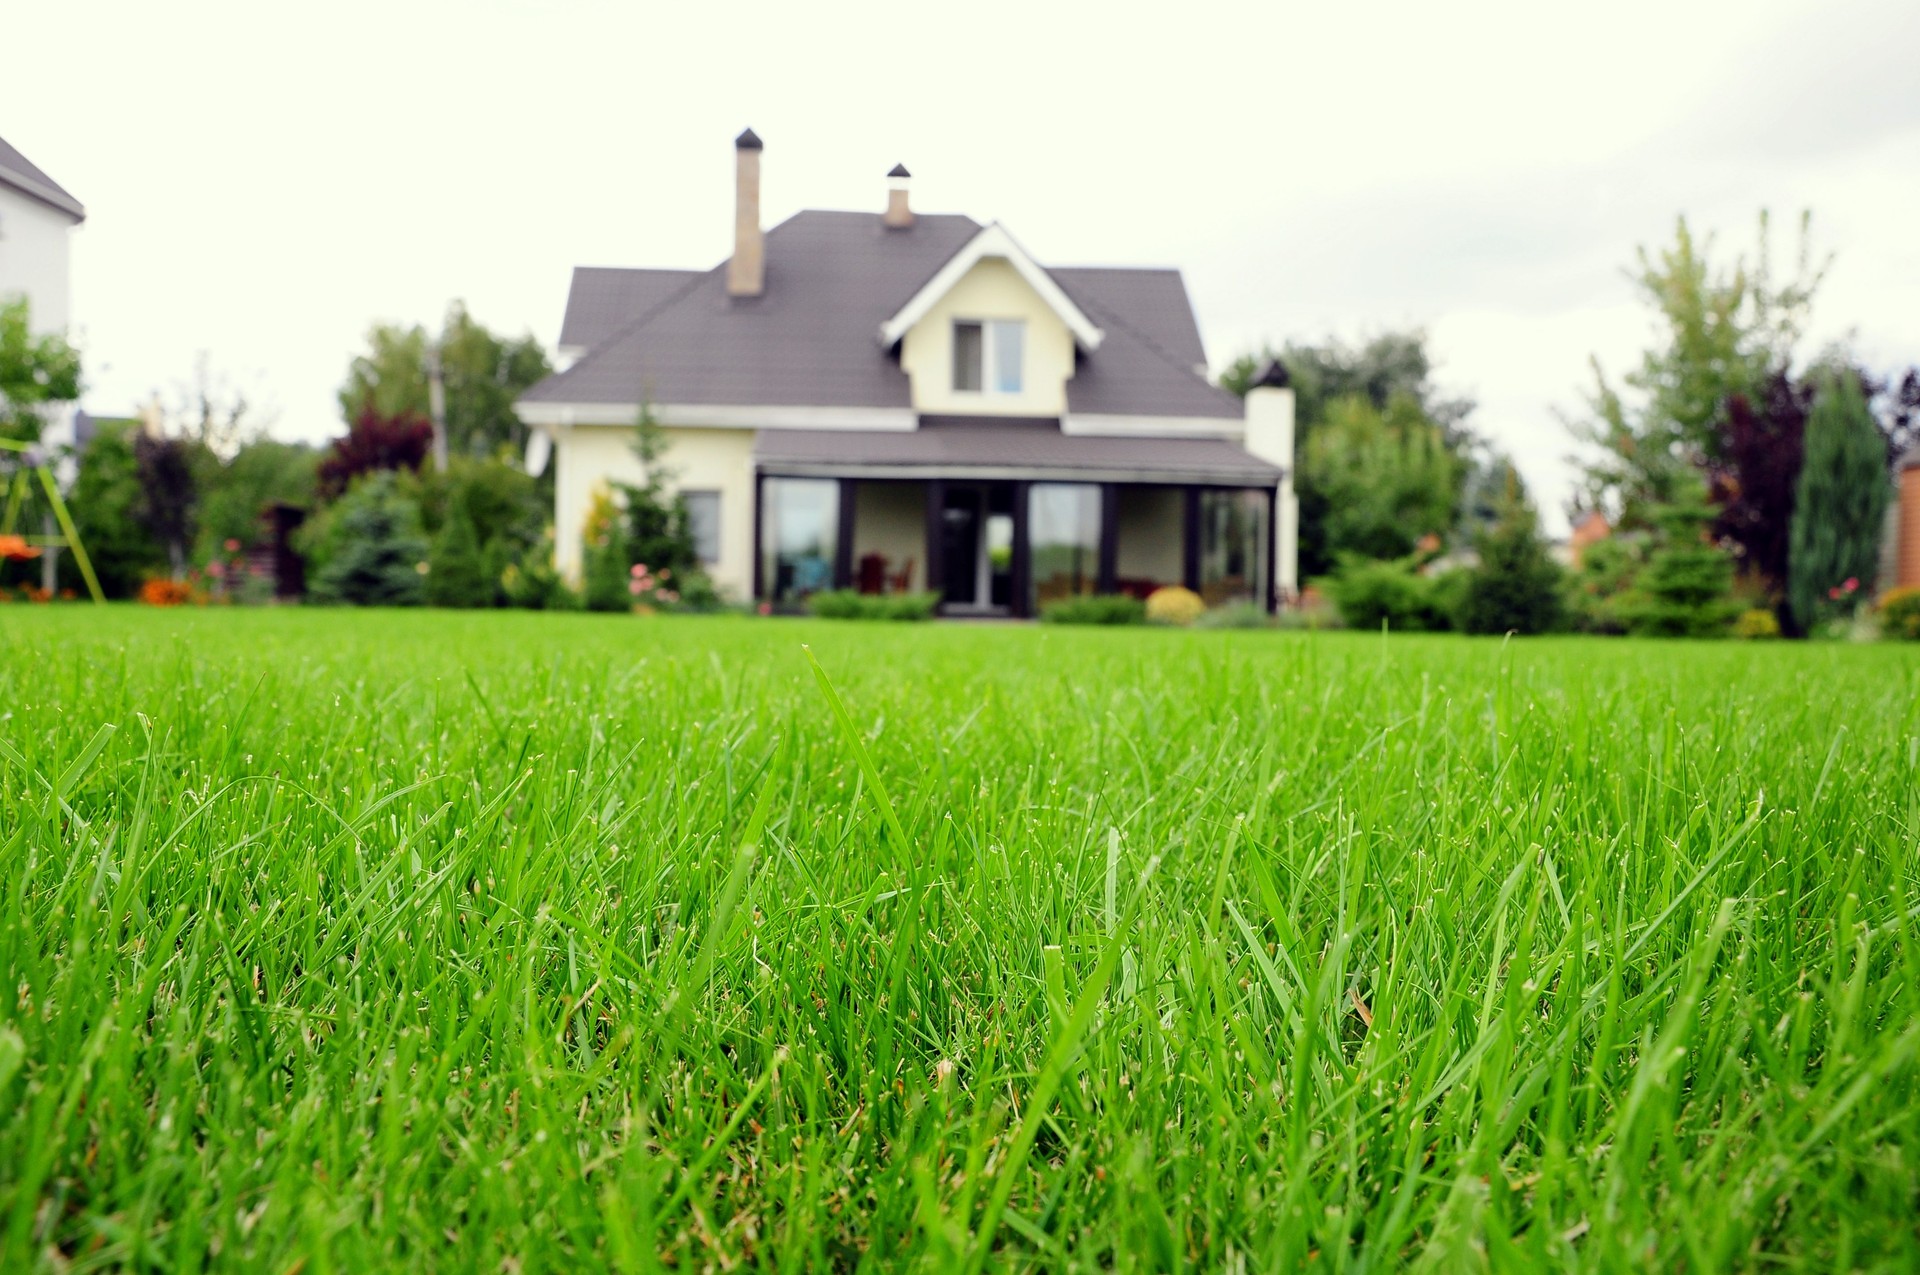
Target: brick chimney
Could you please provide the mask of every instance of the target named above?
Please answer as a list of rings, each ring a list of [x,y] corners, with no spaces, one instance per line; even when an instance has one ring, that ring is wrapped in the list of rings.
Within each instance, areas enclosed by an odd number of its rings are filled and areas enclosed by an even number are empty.
[[[736,138],[736,206],[734,251],[728,265],[728,291],[731,296],[741,297],[760,296],[764,289],[764,236],[760,223],[760,161],[763,144],[750,127]]]
[[[906,229],[911,227],[914,219],[909,202],[909,184],[910,174],[903,164],[896,164],[887,175],[889,183],[888,205],[883,219],[886,226],[891,229]]]

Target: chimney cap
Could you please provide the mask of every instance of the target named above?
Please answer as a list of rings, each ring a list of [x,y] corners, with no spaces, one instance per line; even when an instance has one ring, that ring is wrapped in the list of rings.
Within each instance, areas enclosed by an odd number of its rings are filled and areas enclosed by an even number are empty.
[[[902,163],[897,163],[886,175],[890,178],[909,178],[911,174]]]
[[[735,148],[741,150],[758,150],[763,149],[763,143],[751,128],[746,128],[735,140]]]
[[[1248,388],[1288,388],[1290,384],[1290,373],[1282,361],[1277,358],[1270,358],[1250,384]]]

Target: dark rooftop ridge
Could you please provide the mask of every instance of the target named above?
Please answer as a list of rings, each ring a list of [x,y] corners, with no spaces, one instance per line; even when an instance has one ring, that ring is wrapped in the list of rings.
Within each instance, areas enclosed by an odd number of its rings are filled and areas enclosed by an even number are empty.
[[[902,163],[897,163],[886,175],[890,178],[909,178],[911,174]]]
[[[751,128],[746,128],[735,140],[735,148],[741,150],[758,150],[763,149],[763,143]]]
[[[1248,388],[1290,388],[1290,372],[1279,358],[1270,358]]]

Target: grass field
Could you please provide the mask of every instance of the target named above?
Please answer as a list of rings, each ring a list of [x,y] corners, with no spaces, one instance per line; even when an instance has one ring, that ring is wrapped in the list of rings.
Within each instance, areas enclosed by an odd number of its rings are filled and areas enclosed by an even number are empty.
[[[1889,647],[1637,643],[569,617],[564,615],[0,609],[0,1269],[472,1270],[937,1268],[942,1269],[1915,1269],[1920,1238],[1920,652]]]

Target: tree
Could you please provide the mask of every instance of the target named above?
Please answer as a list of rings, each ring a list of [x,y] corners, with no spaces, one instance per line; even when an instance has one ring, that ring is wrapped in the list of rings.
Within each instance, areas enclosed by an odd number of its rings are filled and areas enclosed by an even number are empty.
[[[493,605],[496,591],[495,580],[488,575],[480,541],[465,500],[454,499],[439,532],[432,542],[425,593],[429,603],[439,607],[481,608]]]
[[[133,597],[148,574],[165,564],[164,550],[143,527],[140,516],[144,501],[134,442],[139,427],[132,421],[105,421],[81,453],[68,502],[78,533],[105,594],[111,598]],[[81,582],[70,555],[62,555],[61,571],[75,587]]]
[[[1870,414],[1859,381],[1849,373],[1823,372],[1806,429],[1805,457],[1800,475],[1790,533],[1789,598],[1795,620],[1807,630],[1836,609],[1832,604],[1843,594],[1870,596],[1890,493],[1886,440]]]
[[[1480,563],[1470,572],[1456,622],[1466,633],[1530,635],[1549,632],[1560,624],[1562,573],[1539,536],[1536,515],[1516,475],[1508,482],[1500,521],[1479,539]]]
[[[430,347],[438,348],[444,389],[448,447],[454,455],[488,456],[505,449],[517,453],[525,442],[525,431],[512,408],[519,394],[548,375],[552,369],[539,342],[531,334],[517,339],[503,339],[470,317],[462,301],[451,303],[437,340],[423,326],[376,325],[367,332],[368,351],[354,358],[338,396],[343,418],[352,419],[369,403],[384,417],[428,417]]]
[[[1777,286],[1773,275],[1768,217],[1761,213],[1756,257],[1736,257],[1730,266],[1714,263],[1712,238],[1697,243],[1684,217],[1677,222],[1674,246],[1652,253],[1640,248],[1631,278],[1655,314],[1655,338],[1636,368],[1623,378],[1627,393],[1613,385],[1596,359],[1586,418],[1568,422],[1576,437],[1592,449],[1585,459],[1587,503],[1608,510],[1616,527],[1650,527],[1653,509],[1674,504],[1693,471],[1721,457],[1723,411],[1732,395],[1755,395],[1773,372],[1787,368],[1809,317],[1812,301],[1828,263],[1811,263],[1808,215],[1801,218],[1799,251],[1793,276]]]
[[[370,397],[355,415],[346,435],[335,440],[318,467],[319,494],[329,500],[343,493],[358,476],[384,470],[419,470],[432,444],[432,426],[425,416],[417,413],[385,414]]]
[[[143,431],[134,438],[133,450],[142,499],[135,516],[150,536],[164,548],[173,575],[178,579],[187,567],[187,548],[193,538],[197,493],[193,448],[184,440]]]
[[[317,501],[320,453],[308,445],[259,437],[244,443],[225,461],[204,470],[197,513],[198,532],[194,557],[203,562],[217,555],[229,539],[250,545],[260,538],[262,515],[269,506],[281,504],[310,509]]]
[[[1764,588],[1783,592],[1788,577],[1789,533],[1803,457],[1805,425],[1813,400],[1813,387],[1793,380],[1783,369],[1776,369],[1757,392],[1737,391],[1730,396],[1720,419],[1717,454],[1707,467],[1710,495],[1719,507],[1713,533],[1737,547],[1742,563]]]
[[[371,605],[415,605],[421,600],[423,585],[420,568],[428,555],[428,544],[421,530],[418,506],[399,489],[394,473],[382,472],[363,476],[303,538],[302,548],[320,561],[312,591],[316,601]]]
[[[1448,452],[1461,461],[1456,475],[1464,479],[1473,469],[1466,457],[1475,440],[1465,422],[1475,406],[1470,399],[1447,396],[1436,386],[1423,330],[1381,333],[1356,346],[1332,338],[1319,344],[1288,343],[1278,351],[1269,346],[1258,355],[1246,354],[1235,360],[1220,377],[1221,386],[1242,397],[1268,360],[1277,357],[1287,366],[1295,395],[1297,455],[1306,457],[1312,436],[1325,424],[1334,403],[1357,397],[1383,412],[1394,399],[1404,397],[1416,404],[1420,415],[1439,427]],[[1297,477],[1300,571],[1305,576],[1323,575],[1334,568],[1337,555],[1328,538],[1327,521],[1337,502],[1304,472]]]
[[[27,301],[0,302],[0,435],[15,439],[38,440],[42,422],[39,412],[46,404],[71,402],[79,398],[81,367],[79,356],[60,335],[33,336]]]
[[[1730,556],[1709,538],[1708,528],[1715,515],[1701,479],[1682,484],[1672,502],[1653,512],[1662,540],[1636,578],[1634,591],[1622,609],[1631,632],[1644,636],[1677,637],[1711,637],[1724,635],[1740,606],[1732,597],[1734,566]]]
[[[626,508],[627,545],[631,563],[645,563],[651,572],[672,581],[687,582],[701,571],[684,501],[668,494],[667,487],[676,475],[663,463],[668,441],[645,403],[636,418],[632,449],[642,468],[643,482],[621,486]]]
[[[1324,549],[1336,558],[1348,553],[1381,560],[1410,554],[1422,536],[1446,534],[1454,522],[1460,493],[1461,461],[1448,449],[1441,426],[1427,418],[1410,395],[1396,394],[1381,412],[1365,397],[1351,396],[1330,404],[1325,420],[1312,434],[1301,453],[1300,476],[1328,501],[1322,520]]]

